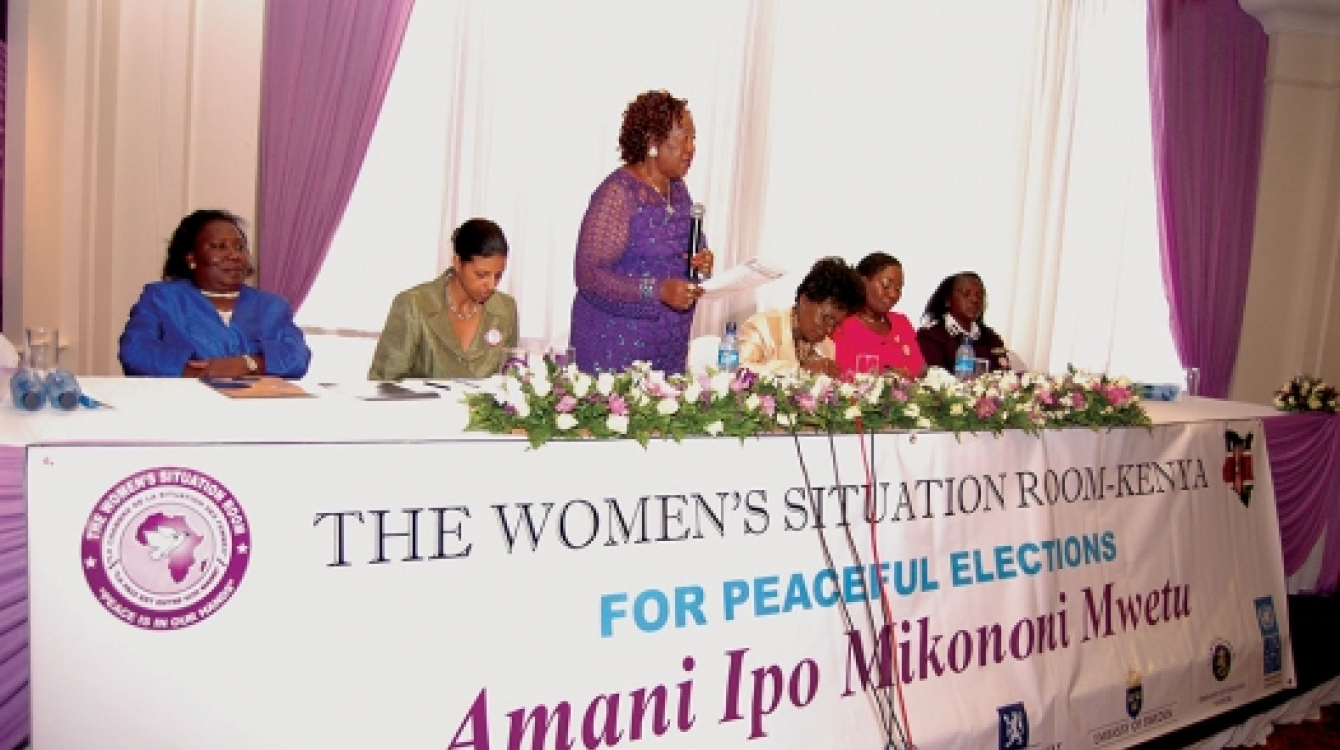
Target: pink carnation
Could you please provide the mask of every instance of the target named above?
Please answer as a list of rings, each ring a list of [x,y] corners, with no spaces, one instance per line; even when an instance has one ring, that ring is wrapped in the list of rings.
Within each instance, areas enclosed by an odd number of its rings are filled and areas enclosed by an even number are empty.
[[[982,398],[977,401],[976,408],[977,417],[984,419],[991,417],[998,410],[998,405],[995,399],[989,398]]]
[[[577,404],[577,400],[572,395],[563,395],[557,402],[555,405],[555,411],[558,413],[568,413],[572,411]]]
[[[612,393],[609,397],[608,402],[609,410],[612,415],[625,416],[629,413],[626,400],[617,393]]]
[[[1119,407],[1128,402],[1131,398],[1131,390],[1124,388],[1112,386],[1105,389],[1105,395],[1110,404],[1114,407]]]

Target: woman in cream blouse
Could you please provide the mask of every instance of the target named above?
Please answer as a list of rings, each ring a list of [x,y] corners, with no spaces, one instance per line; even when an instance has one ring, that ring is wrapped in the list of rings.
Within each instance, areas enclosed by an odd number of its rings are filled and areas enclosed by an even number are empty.
[[[814,372],[838,377],[841,373],[834,361],[834,346],[829,334],[849,315],[864,305],[864,288],[859,276],[842,258],[826,257],[816,262],[797,288],[795,304],[789,308],[759,312],[747,319],[740,330],[740,364],[773,369],[790,365]]]

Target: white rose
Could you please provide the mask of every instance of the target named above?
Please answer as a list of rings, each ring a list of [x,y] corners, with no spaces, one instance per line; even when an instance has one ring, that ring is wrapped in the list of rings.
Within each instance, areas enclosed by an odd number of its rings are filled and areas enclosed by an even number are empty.
[[[910,418],[917,418],[920,413],[919,407],[913,403],[909,403],[904,410],[905,415]]]
[[[593,384],[593,380],[589,375],[582,373],[577,373],[573,380],[573,393],[576,398],[584,398],[589,392]]]
[[[690,403],[697,402],[700,398],[702,394],[702,389],[696,382],[692,382],[684,391],[684,397],[685,401]]]
[[[724,430],[724,425],[722,421],[718,420],[706,425],[704,429],[709,435],[716,436],[721,434]]]
[[[959,416],[963,414],[963,408],[962,403],[957,403],[952,404],[948,412],[953,416]]]
[[[817,400],[825,391],[829,390],[830,378],[824,374],[818,374],[815,378],[809,389],[809,394]]]
[[[537,396],[543,398],[548,396],[552,389],[552,385],[546,377],[540,377],[536,376],[531,382],[531,387]]]
[[[926,386],[936,389],[940,389],[957,384],[957,380],[951,373],[937,366],[929,369],[924,379]]]
[[[757,394],[751,393],[745,400],[744,405],[748,411],[757,411],[760,405],[761,400]]]
[[[627,415],[610,415],[606,420],[606,427],[613,432],[620,434],[626,434],[629,424],[629,419]]]
[[[918,418],[916,424],[918,428],[925,429],[929,429],[931,426],[930,419],[923,417]]]
[[[555,422],[558,429],[563,430],[570,430],[577,426],[578,422],[577,418],[570,413],[564,413],[556,415]]]
[[[656,408],[658,413],[664,416],[669,416],[675,414],[679,409],[680,404],[678,400],[674,398],[664,398],[658,402]]]
[[[777,423],[782,426],[792,426],[793,421],[790,415],[786,414],[777,414],[776,419]]]
[[[857,405],[852,405],[847,408],[844,413],[844,418],[848,420],[855,420],[861,416],[861,410]]]
[[[531,412],[527,399],[523,396],[522,396],[512,402],[512,404],[517,416],[523,419],[528,418]]]
[[[615,383],[615,378],[610,372],[601,372],[596,379],[596,388],[598,393],[606,398],[612,393]]]
[[[855,385],[845,382],[839,386],[838,391],[839,395],[845,400],[851,399],[856,394]]]
[[[865,400],[871,404],[878,404],[884,385],[882,380],[876,379],[871,385],[865,396]]]
[[[710,383],[711,389],[714,397],[719,398],[725,397],[729,393],[730,385],[735,378],[735,374],[731,372],[719,372],[711,376]]]

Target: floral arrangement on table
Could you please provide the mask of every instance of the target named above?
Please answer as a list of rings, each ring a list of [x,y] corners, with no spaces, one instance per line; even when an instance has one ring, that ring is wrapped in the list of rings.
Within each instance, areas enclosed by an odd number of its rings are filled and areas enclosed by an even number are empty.
[[[469,413],[468,429],[500,433],[525,433],[536,448],[555,437],[632,438],[644,445],[655,435],[678,440],[691,435],[747,437],[769,433],[794,431],[844,433],[887,430],[939,430],[998,433],[1013,428],[1035,433],[1046,428],[1148,426],[1150,422],[1128,380],[1072,370],[1063,375],[999,372],[961,382],[942,369],[932,368],[924,379],[914,380],[892,375],[859,375],[847,381],[790,368],[758,372],[748,369],[667,375],[639,362],[621,373],[588,374],[571,365],[560,366],[551,359],[533,356],[523,363],[513,363],[485,389],[466,396]]]
[[[1335,388],[1319,378],[1305,375],[1298,375],[1275,392],[1274,405],[1278,410],[1290,412],[1303,412],[1314,411],[1335,414],[1337,410],[1337,392]]]

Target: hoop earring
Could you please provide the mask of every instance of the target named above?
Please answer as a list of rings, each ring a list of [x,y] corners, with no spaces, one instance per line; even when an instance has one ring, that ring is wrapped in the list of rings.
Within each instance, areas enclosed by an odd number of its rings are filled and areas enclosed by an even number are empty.
[[[648,158],[656,158],[658,155],[658,150],[656,146],[651,146],[648,150]]]

